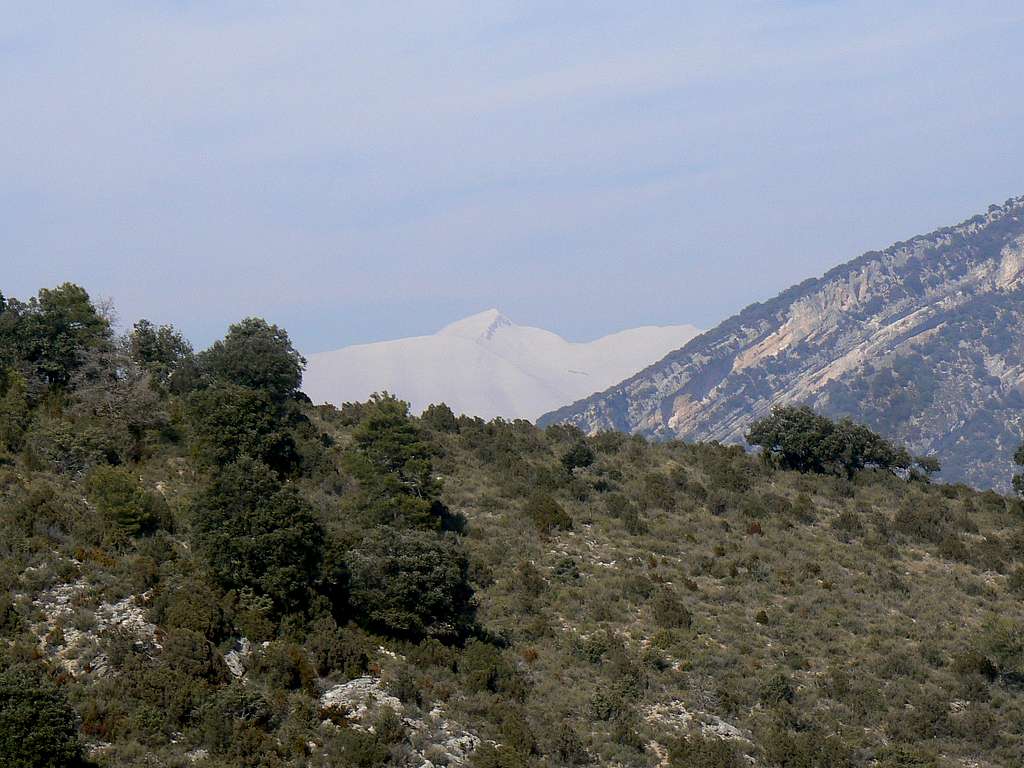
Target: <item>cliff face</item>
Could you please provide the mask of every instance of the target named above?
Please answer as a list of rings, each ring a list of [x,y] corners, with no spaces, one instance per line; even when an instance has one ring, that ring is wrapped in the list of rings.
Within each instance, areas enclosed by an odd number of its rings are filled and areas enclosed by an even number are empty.
[[[963,223],[866,255],[785,291],[771,301],[751,306],[621,384],[542,417],[539,423],[569,422],[588,432],[612,428],[662,438],[740,442],[751,421],[768,413],[775,404],[801,402],[834,416],[847,415],[905,443],[917,453],[937,453],[944,465],[944,479],[1005,488],[1012,470],[1010,458],[1021,437],[1024,383],[1024,196]]]

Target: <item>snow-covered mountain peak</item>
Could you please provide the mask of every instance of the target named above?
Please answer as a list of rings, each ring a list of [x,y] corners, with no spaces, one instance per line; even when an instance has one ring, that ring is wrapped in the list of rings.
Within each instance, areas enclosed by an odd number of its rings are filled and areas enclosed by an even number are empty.
[[[500,328],[514,326],[514,323],[496,308],[492,308],[449,324],[440,330],[437,335],[442,336],[455,336],[468,339],[491,339]]]
[[[538,328],[516,325],[497,309],[490,309],[447,325],[432,335],[347,347],[336,351],[310,355],[303,390],[316,402],[341,403],[366,399],[372,392],[387,391],[409,401],[415,414],[431,403],[445,402],[458,413],[484,417],[532,418],[617,383],[679,348],[698,332],[690,325],[635,328],[586,343],[571,343],[554,333]]]

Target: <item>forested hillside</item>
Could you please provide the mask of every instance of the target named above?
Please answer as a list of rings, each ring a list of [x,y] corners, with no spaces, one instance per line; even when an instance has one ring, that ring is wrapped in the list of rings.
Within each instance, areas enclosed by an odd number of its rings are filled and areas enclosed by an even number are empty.
[[[542,417],[540,424],[571,423],[587,432],[616,429],[656,438],[740,442],[751,423],[779,404],[807,404],[832,416],[849,416],[922,453],[935,453],[944,465],[944,479],[1007,490],[1012,456],[1024,433],[1024,312],[1024,198],[1014,198],[966,221],[862,256],[745,309],[621,384]]]
[[[715,444],[649,443],[642,437],[458,417],[441,404],[413,417],[404,403],[386,395],[337,408],[312,406],[299,392],[304,362],[283,330],[256,319],[243,320],[198,354],[173,328],[140,322],[122,339],[81,289],[67,284],[27,300],[0,300],[0,765],[19,766],[461,766],[505,768],[556,766],[838,767],[1017,766],[1024,762],[1024,510],[1016,498],[928,481],[935,467],[852,424],[835,424],[806,412],[779,412],[752,434],[763,455]]]

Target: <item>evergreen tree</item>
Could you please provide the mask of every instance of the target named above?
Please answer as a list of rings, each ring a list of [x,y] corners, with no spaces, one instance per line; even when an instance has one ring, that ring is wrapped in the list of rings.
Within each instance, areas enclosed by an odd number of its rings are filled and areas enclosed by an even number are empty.
[[[192,345],[171,325],[156,326],[144,318],[135,324],[129,338],[129,345],[131,357],[154,377],[157,383],[165,386],[169,384],[171,379],[184,363],[193,357]]]
[[[318,574],[322,558],[324,534],[314,517],[312,509],[293,485],[282,485],[273,469],[253,459],[244,457],[220,470],[208,487],[198,495],[193,506],[193,530],[197,549],[204,555],[218,581],[227,589],[248,589],[272,599],[278,610],[284,611],[301,605],[308,596],[308,589]]]
[[[865,426],[857,424],[846,418],[836,423],[806,407],[779,406],[774,409],[771,415],[754,423],[746,438],[748,443],[762,448],[766,458],[774,459],[782,468],[806,472],[840,474],[851,478],[858,472],[867,468],[876,468],[899,472],[920,472],[926,476],[941,469],[935,457],[913,457],[902,447],[898,447]]]
[[[135,536],[148,531],[155,527],[158,519],[156,499],[144,489],[136,477],[125,467],[104,466],[97,467],[89,474],[86,484],[90,499],[104,517],[129,536]]]
[[[350,605],[360,619],[370,627],[390,635],[415,640],[430,636],[449,641],[462,637],[472,621],[471,589],[468,582],[468,561],[456,541],[449,537],[440,537],[428,531],[397,529],[386,526],[372,530],[348,555]]]
[[[274,403],[268,392],[226,382],[221,382],[193,392],[188,397],[186,411],[192,434],[192,450],[194,458],[203,466],[210,467],[224,466],[245,455],[257,459],[286,475],[293,470],[298,461],[294,440],[287,428],[281,407]]]
[[[298,394],[306,361],[293,347],[286,331],[259,318],[248,318],[231,326],[224,339],[216,342],[199,356],[200,369],[212,379],[266,392],[277,404]]]
[[[31,413],[30,406],[25,378],[17,371],[9,372],[6,378],[6,390],[0,398],[0,450],[5,450],[16,452],[20,450],[23,436],[31,420]]]
[[[440,487],[433,475],[434,446],[426,440],[419,427],[409,416],[407,403],[385,393],[373,396],[361,422],[353,432],[354,448],[345,456],[345,466],[359,483],[359,491],[355,500],[357,507],[371,523],[382,524],[439,527],[445,510],[439,501]]]
[[[68,768],[80,764],[81,750],[78,738],[76,716],[62,691],[45,677],[42,671],[19,666],[0,671],[0,757],[5,768]]]
[[[4,314],[7,318],[0,333],[19,359],[31,372],[45,383],[53,386],[66,387],[87,351],[109,344],[111,336],[110,325],[93,304],[87,292],[79,286],[68,282],[56,288],[40,290],[38,296],[27,303],[8,301]]]

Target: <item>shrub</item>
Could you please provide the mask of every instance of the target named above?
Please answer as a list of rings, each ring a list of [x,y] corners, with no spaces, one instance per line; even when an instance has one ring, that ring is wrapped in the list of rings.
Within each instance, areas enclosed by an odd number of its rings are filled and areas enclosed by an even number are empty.
[[[45,678],[40,671],[12,667],[0,672],[0,752],[5,766],[12,768],[65,768],[78,764],[81,752],[78,736],[76,716],[61,690]]]
[[[594,453],[584,441],[581,440],[577,442],[563,454],[560,461],[563,467],[570,472],[578,468],[585,468],[590,466],[594,463],[595,457]]]
[[[669,511],[674,511],[676,503],[673,485],[667,476],[659,473],[649,473],[643,477],[643,501],[647,507]]]
[[[177,628],[168,632],[163,641],[163,647],[160,659],[163,664],[179,674],[213,683],[221,683],[227,680],[227,670],[223,660],[210,643],[202,634],[184,628]]]
[[[302,647],[287,641],[279,640],[272,643],[256,655],[251,666],[252,673],[261,678],[271,687],[282,690],[304,690],[312,695],[316,688],[316,672]]]
[[[472,591],[468,582],[468,562],[457,542],[449,537],[441,538],[429,531],[383,527],[368,533],[360,543],[349,552],[348,563],[350,573],[349,602],[357,618],[370,627],[390,635],[416,641],[429,637],[453,641],[463,636],[472,622]]]
[[[526,501],[525,512],[541,532],[547,533],[553,530],[571,530],[573,523],[572,518],[553,497],[545,494],[536,494]]]
[[[104,517],[127,535],[134,536],[153,531],[162,516],[166,517],[165,507],[159,499],[144,489],[137,478],[125,467],[99,466],[91,471],[85,483],[90,499]]]
[[[692,624],[692,615],[678,595],[673,589],[666,587],[657,591],[651,601],[652,616],[656,625],[664,629],[689,629]]]
[[[476,640],[469,640],[459,662],[459,671],[468,690],[480,692],[485,691],[494,693],[501,692],[519,692],[521,687],[514,669],[504,658],[498,649],[487,643]]]
[[[850,748],[836,736],[826,735],[813,729],[798,731],[793,731],[777,726],[770,729],[761,739],[762,750],[769,764],[783,768],[852,768],[853,762]]]
[[[473,753],[470,764],[474,768],[529,768],[530,763],[528,759],[509,747],[502,745],[495,745],[488,742],[482,742]]]
[[[761,447],[765,456],[774,459],[784,468],[803,472],[832,473],[851,478],[859,471],[871,467],[893,471],[915,471],[927,475],[939,470],[938,462],[932,457],[914,458],[903,448],[899,448],[864,426],[856,424],[847,419],[836,422],[817,414],[808,407],[777,406],[771,415],[754,423],[746,439],[750,445]]]
[[[364,673],[368,667],[370,647],[368,641],[356,630],[339,628],[333,619],[328,617],[317,620],[312,627],[306,641],[306,648],[319,675],[323,677],[333,674],[339,674],[348,679],[356,677]]]
[[[898,532],[917,538],[936,543],[940,542],[946,535],[950,516],[944,501],[941,497],[916,495],[907,498],[897,511],[894,521],[894,527]]]
[[[734,743],[714,737],[706,737],[698,735],[692,735],[677,740],[669,746],[669,756],[668,765],[672,768],[744,768],[746,763],[737,747]]]
[[[292,485],[282,486],[275,473],[267,466],[247,458],[224,468],[198,496],[193,505],[193,530],[196,547],[205,557],[218,581],[227,589],[250,589],[271,599],[280,612],[305,603],[309,587],[318,573],[322,555],[323,532],[313,516],[311,507]]]

